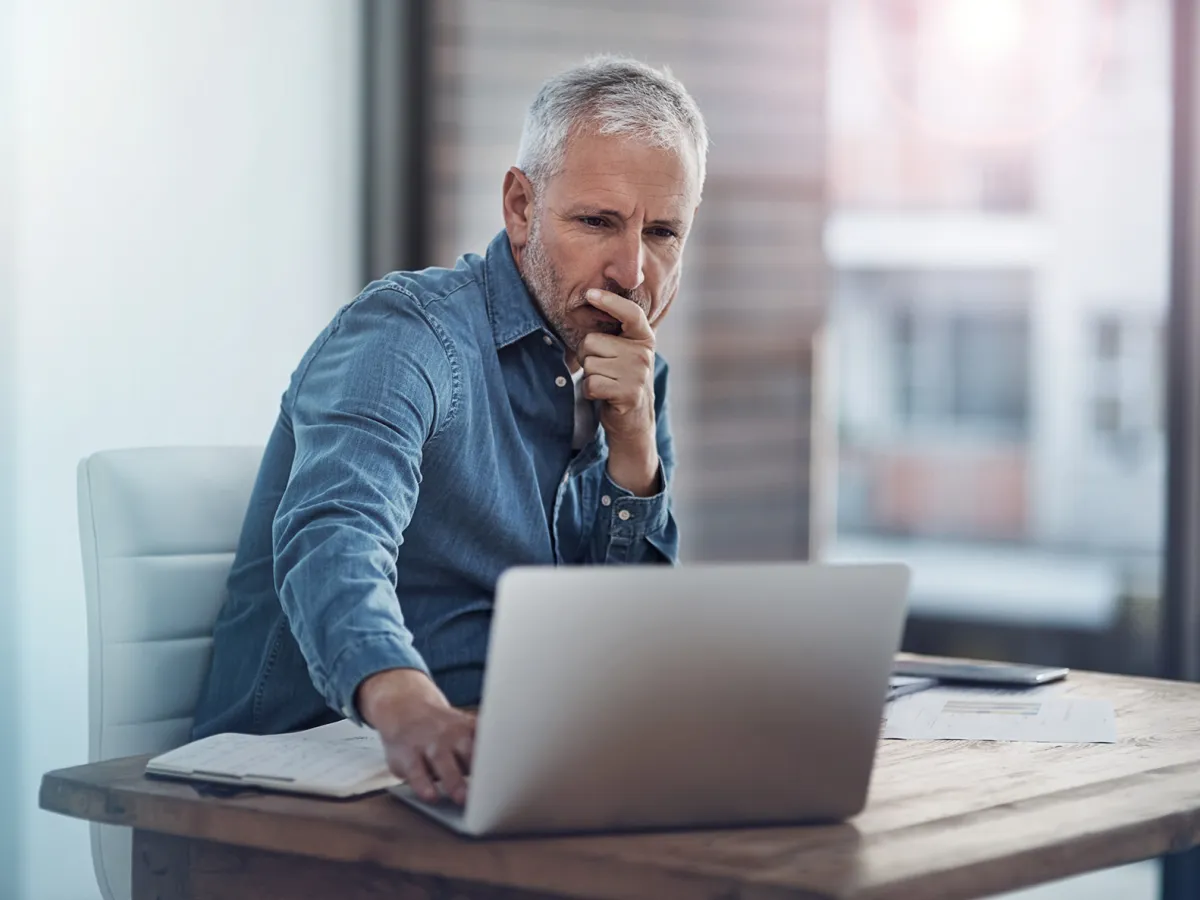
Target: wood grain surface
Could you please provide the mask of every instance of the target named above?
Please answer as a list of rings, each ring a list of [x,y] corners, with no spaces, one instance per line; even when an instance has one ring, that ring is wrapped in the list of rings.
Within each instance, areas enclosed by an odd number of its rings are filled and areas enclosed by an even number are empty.
[[[192,839],[187,863],[213,883],[212,861],[226,856],[263,897],[272,896],[270,879],[290,870],[276,855],[290,856],[292,872],[310,871],[305,883],[352,872],[376,888],[343,896],[526,896],[521,890],[560,896],[607,898],[870,898],[874,900],[977,897],[1189,848],[1200,841],[1200,685],[1075,672],[1060,689],[1069,695],[1109,699],[1116,707],[1119,742],[1114,745],[1056,745],[1015,743],[882,741],[865,812],[841,825],[490,841],[461,840],[383,794],[346,803],[258,793],[225,800],[199,796],[190,785],[144,778],[144,756],[51,772],[42,781],[41,806],[56,813]],[[178,888],[179,843],[169,844],[177,864],[150,866],[139,883],[158,877],[163,898],[210,896]],[[139,843],[155,847],[153,834],[138,834]],[[241,896],[226,884],[224,896]],[[387,870],[406,873],[389,881]]]

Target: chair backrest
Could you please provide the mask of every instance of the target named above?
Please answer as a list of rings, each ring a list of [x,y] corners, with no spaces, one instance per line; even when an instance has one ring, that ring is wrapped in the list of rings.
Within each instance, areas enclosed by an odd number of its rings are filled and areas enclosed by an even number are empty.
[[[263,449],[244,447],[178,448],[112,449],[81,460],[78,469],[78,511],[87,608],[89,653],[89,761],[97,761],[131,755],[162,752],[188,742],[195,704],[210,660],[212,627],[226,595],[225,584]],[[92,855],[98,883],[106,900],[127,900],[130,896],[131,836],[129,829],[92,825]]]

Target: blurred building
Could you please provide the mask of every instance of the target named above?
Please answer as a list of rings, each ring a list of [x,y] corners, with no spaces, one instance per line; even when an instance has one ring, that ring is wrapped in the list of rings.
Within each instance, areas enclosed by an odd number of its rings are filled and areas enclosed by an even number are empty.
[[[1165,0],[979,0],[970,4],[920,0],[859,0],[834,5],[831,25],[830,212],[824,243],[834,271],[839,410],[838,557],[902,556],[915,564],[913,612],[920,616],[1019,625],[1042,624],[1099,633],[1130,626],[1131,605],[1156,597],[1164,518],[1163,325],[1168,294],[1169,10]]]

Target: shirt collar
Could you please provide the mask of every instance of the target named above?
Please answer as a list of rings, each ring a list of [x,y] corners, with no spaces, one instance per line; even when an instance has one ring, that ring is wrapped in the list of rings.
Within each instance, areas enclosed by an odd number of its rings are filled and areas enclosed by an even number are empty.
[[[497,350],[545,328],[545,321],[529,293],[520,275],[514,258],[506,231],[502,229],[488,246],[485,259],[485,276],[488,313]]]

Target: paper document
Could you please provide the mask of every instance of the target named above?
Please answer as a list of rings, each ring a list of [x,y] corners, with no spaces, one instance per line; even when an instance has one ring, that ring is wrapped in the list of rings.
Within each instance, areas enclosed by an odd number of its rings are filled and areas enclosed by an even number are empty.
[[[936,687],[938,683],[937,679],[926,677],[891,675],[888,688],[887,701],[893,701],[903,696]]]
[[[943,740],[980,740],[1064,743],[1115,743],[1117,739],[1114,709],[1109,701],[1090,699],[1071,699],[1056,691],[956,690],[938,688],[899,698],[888,706],[883,734],[884,739]]]
[[[376,732],[345,720],[305,731],[282,735],[259,736],[227,733],[211,736],[153,758],[146,766],[150,774],[201,781],[209,781],[336,797],[349,797],[385,788],[400,783],[388,770],[380,738]]]

